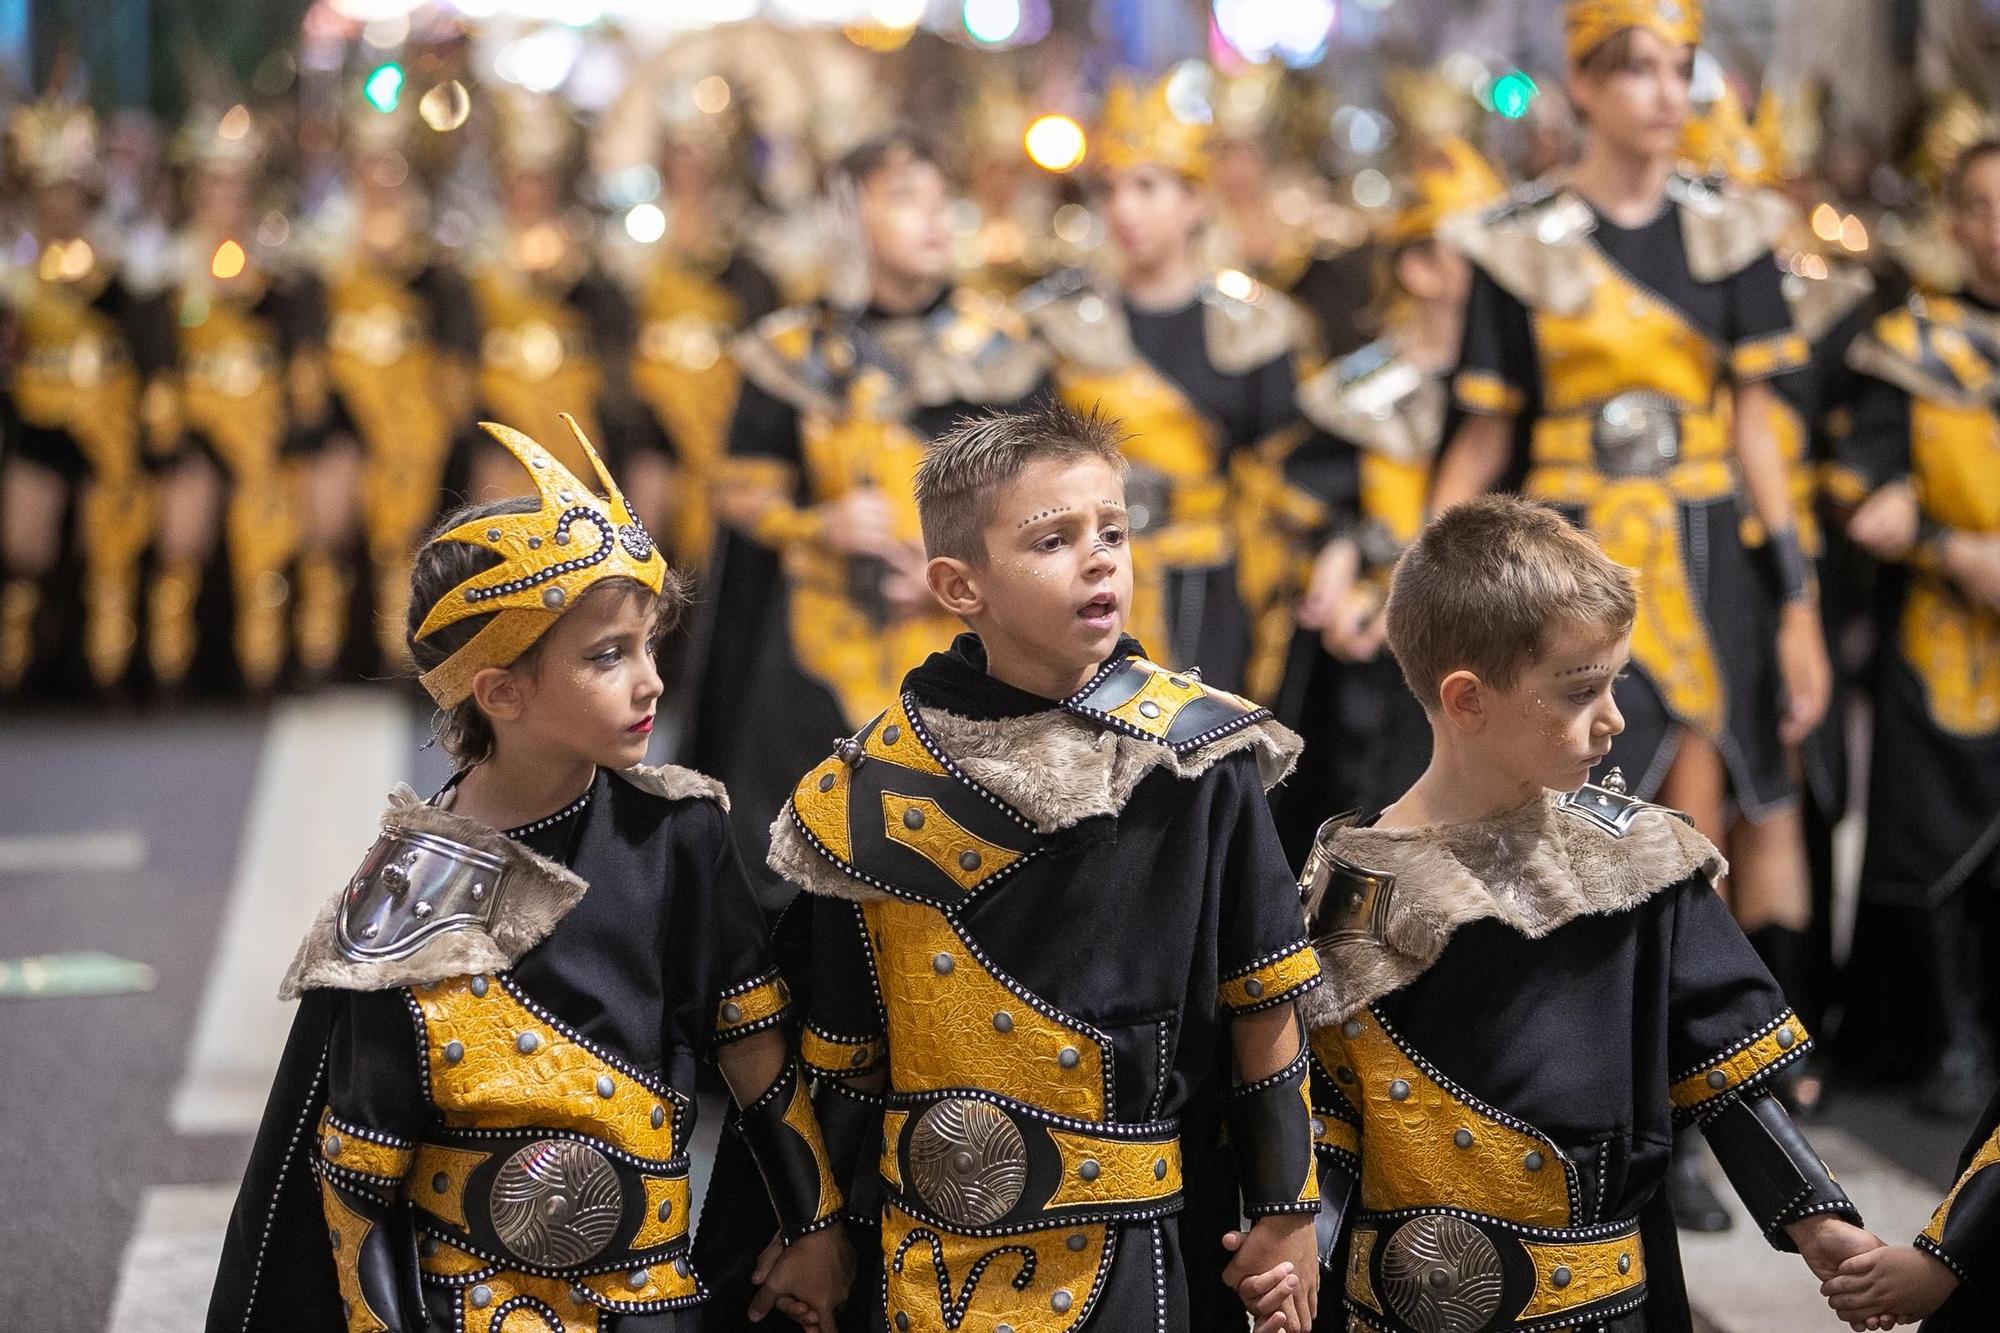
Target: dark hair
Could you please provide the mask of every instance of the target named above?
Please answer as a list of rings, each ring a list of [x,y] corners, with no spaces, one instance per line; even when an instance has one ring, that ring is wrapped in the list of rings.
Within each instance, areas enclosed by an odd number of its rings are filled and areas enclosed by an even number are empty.
[[[459,507],[444,517],[426,537],[414,560],[405,632],[408,648],[420,674],[439,666],[490,622],[494,613],[465,617],[419,640],[416,633],[437,603],[466,581],[502,562],[498,552],[470,543],[440,539],[461,524],[499,516],[533,513],[541,506],[539,496],[516,496]],[[460,765],[476,764],[490,757],[496,740],[490,722],[470,696],[450,708],[440,709],[432,728],[438,744]],[[669,567],[658,599],[650,639],[655,642],[676,627],[689,601],[683,579]],[[615,590],[653,596],[652,590],[630,578],[616,577],[597,582],[567,608],[570,612],[592,598]],[[511,665],[532,671],[545,637],[534,642]]]
[[[928,445],[915,477],[915,498],[927,554],[979,563],[985,560],[984,529],[992,514],[996,490],[1036,459],[1070,460],[1097,457],[1123,474],[1126,468],[1119,425],[1095,409],[1080,414],[1057,400],[1016,412],[995,411],[965,420]]]
[[[839,164],[839,172],[853,182],[857,188],[865,184],[873,175],[887,167],[907,163],[924,163],[949,176],[949,167],[936,140],[923,130],[913,125],[899,125],[891,129],[870,137],[843,155]]]
[[[1576,70],[1595,78],[1602,79],[1623,69],[1631,59],[1640,28],[1635,25],[1618,30],[1574,61]]]
[[[1965,181],[1971,170],[1983,160],[2000,155],[2000,137],[1988,136],[1976,140],[1960,152],[1952,163],[1943,183],[1943,190],[1946,200],[1954,207],[1962,205]]]

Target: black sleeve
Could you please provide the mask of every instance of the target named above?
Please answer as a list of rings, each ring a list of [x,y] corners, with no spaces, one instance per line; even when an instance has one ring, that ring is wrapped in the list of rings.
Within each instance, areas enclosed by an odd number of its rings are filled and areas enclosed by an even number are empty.
[[[740,327],[748,328],[780,307],[780,295],[776,283],[762,266],[746,254],[739,252],[731,261],[724,274],[724,283],[738,303]]]
[[[1253,445],[1298,422],[1300,414],[1296,404],[1298,385],[1297,361],[1289,353],[1251,372],[1249,388],[1253,427],[1248,438],[1235,443],[1241,445]]]
[[[480,335],[478,317],[470,286],[456,269],[443,263],[434,263],[426,271],[419,284],[429,309],[433,338],[442,349],[472,363],[478,359]]]
[[[1223,825],[1218,837],[1221,906],[1218,939],[1218,1004],[1234,1016],[1291,1002],[1320,983],[1318,959],[1307,938],[1297,881],[1284,854],[1252,755],[1241,751],[1217,765],[1218,791],[1213,817]]]
[[[1783,294],[1782,274],[1774,258],[1768,254],[1750,264],[1727,280],[1727,333],[1730,373],[1735,382],[1746,383],[1792,374],[1806,365],[1811,351],[1796,330],[1790,307]]]
[[[406,1142],[416,1141],[430,1111],[423,1081],[424,1053],[406,991],[399,989],[346,993],[333,1025],[328,1051],[328,1103],[336,1116],[360,1127]]]
[[[730,456],[779,460],[796,466],[801,462],[799,413],[797,409],[746,378],[742,385],[729,427],[728,452]]]
[[[1848,484],[1835,489],[1848,492],[1843,498],[1856,499],[1891,481],[1908,476],[1911,470],[1911,406],[1908,391],[1871,376],[1861,376],[1855,397],[1851,424],[1845,435],[1834,442],[1834,473]]]
[[[1468,299],[1458,370],[1454,379],[1454,401],[1462,410],[1483,415],[1508,416],[1533,415],[1538,408],[1539,375],[1530,312],[1524,304],[1475,265],[1473,283]]]
[[[1697,874],[1670,890],[1674,915],[1670,962],[1668,1051],[1674,1114],[1681,1120],[1701,1119],[1804,1055],[1809,1041],[1781,990],[1705,877]]]
[[[748,882],[720,805],[704,800],[695,807],[703,813],[703,839],[707,871],[700,890],[710,899],[710,910],[703,916],[712,923],[708,938],[700,943],[711,964],[714,990],[706,999],[711,1049],[785,1023],[792,1015],[789,990],[774,963],[765,919]]]

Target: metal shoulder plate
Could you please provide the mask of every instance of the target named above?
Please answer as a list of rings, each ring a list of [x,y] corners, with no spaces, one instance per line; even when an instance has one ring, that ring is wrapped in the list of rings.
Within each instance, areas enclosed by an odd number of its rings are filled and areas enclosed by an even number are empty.
[[[1082,689],[1061,704],[1066,710],[1135,737],[1164,744],[1179,754],[1187,754],[1230,734],[1269,719],[1270,711],[1244,698],[1203,684],[1196,669],[1174,672],[1135,655],[1119,658],[1105,665]]]
[[[389,961],[408,957],[437,935],[469,927],[488,928],[493,921],[507,864],[501,857],[431,834],[391,827],[385,830],[370,849],[344,895],[337,925],[339,948],[347,959],[357,962]]]
[[[1384,941],[1396,883],[1395,874],[1366,868],[1342,855],[1335,847],[1337,834],[1356,823],[1356,814],[1351,812],[1330,818],[1319,828],[1299,882],[1307,919],[1308,934],[1316,947],[1324,948],[1343,942]]]
[[[1692,824],[1692,819],[1683,812],[1642,800],[1629,794],[1620,773],[1615,769],[1607,777],[1604,785],[1586,784],[1576,791],[1559,797],[1555,803],[1558,810],[1592,824],[1614,838],[1624,838],[1641,814],[1648,811],[1659,811]]]

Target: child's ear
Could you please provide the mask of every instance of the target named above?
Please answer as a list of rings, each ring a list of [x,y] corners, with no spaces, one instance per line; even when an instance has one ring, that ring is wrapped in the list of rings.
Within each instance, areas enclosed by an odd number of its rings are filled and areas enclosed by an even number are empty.
[[[1484,727],[1485,719],[1485,692],[1483,684],[1474,672],[1461,669],[1448,674],[1439,685],[1440,709],[1448,719],[1462,730],[1475,733]]]
[[[962,617],[978,614],[983,608],[983,596],[975,584],[972,568],[967,562],[950,557],[938,556],[929,560],[925,569],[926,583],[935,598],[952,614]]]
[[[509,668],[487,666],[476,673],[472,681],[472,697],[481,711],[494,721],[511,722],[518,720],[524,711],[527,695],[520,676]]]

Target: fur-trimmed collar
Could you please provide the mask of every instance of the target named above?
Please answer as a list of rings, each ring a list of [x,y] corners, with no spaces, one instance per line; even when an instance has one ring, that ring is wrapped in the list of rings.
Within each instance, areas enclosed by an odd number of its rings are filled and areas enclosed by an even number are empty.
[[[1092,817],[1117,815],[1145,776],[1161,768],[1184,780],[1200,776],[1229,755],[1249,750],[1257,764],[1261,783],[1268,789],[1290,774],[1303,744],[1297,735],[1270,718],[1233,732],[1205,746],[1178,754],[1167,745],[1126,735],[1069,712],[1054,708],[1022,717],[976,719],[930,709],[919,710],[923,726],[967,776],[1021,814],[1045,837]],[[770,867],[805,892],[860,901],[887,896],[846,873],[813,846],[800,829],[788,800],[771,827]]]
[[[611,770],[619,777],[641,790],[670,801],[690,798],[715,800],[725,812],[731,807],[727,791],[720,781],[693,769],[670,764],[655,766],[641,764],[624,770]]]
[[[348,889],[345,885],[322,906],[280,986],[279,997],[288,1001],[311,989],[376,990],[427,983],[448,977],[504,970],[549,934],[582,897],[588,886],[575,873],[483,824],[428,804],[404,783],[397,785],[380,820],[382,827],[436,835],[505,860],[500,897],[487,928],[469,926],[436,934],[407,958],[360,962],[345,956],[338,939],[338,917]]]
[[[1661,890],[1699,873],[1715,881],[1727,868],[1718,850],[1686,821],[1662,807],[1645,808],[1622,838],[1562,808],[1551,794],[1512,813],[1466,824],[1409,829],[1343,828],[1333,833],[1333,850],[1356,866],[1395,878],[1383,925],[1377,933],[1317,941],[1326,983],[1301,1002],[1309,1024],[1323,1027],[1416,980],[1436,961],[1456,928],[1482,919],[1497,919],[1530,939],[1541,938],[1578,917],[1629,910]]]

